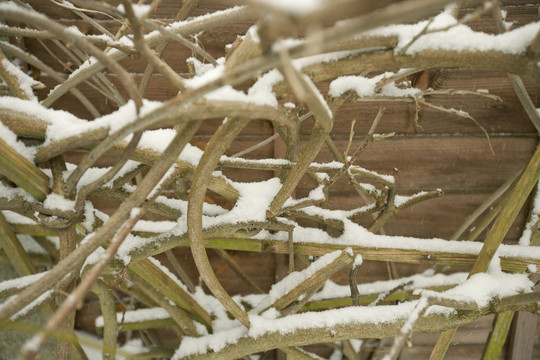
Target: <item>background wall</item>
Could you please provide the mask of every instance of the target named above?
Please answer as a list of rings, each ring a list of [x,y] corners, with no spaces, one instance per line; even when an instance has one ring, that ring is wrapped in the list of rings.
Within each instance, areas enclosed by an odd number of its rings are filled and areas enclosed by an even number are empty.
[[[418,88],[439,90],[454,89],[472,90],[485,89],[501,98],[501,102],[482,97],[466,95],[436,95],[429,99],[432,104],[467,111],[478,123],[430,108],[421,107],[418,122],[414,123],[415,103],[400,101],[368,101],[346,104],[339,111],[331,138],[343,152],[349,139],[351,120],[356,120],[354,139],[361,142],[381,106],[387,108],[377,133],[396,132],[395,137],[372,144],[361,154],[358,164],[383,174],[397,173],[398,188],[402,195],[440,188],[445,192],[443,197],[427,201],[401,212],[386,224],[383,230],[388,234],[430,238],[435,237],[449,239],[463,221],[495,191],[525,166],[538,144],[538,134],[520,105],[506,74],[498,72],[432,68],[414,75],[410,79]],[[265,291],[287,272],[287,259],[281,255],[241,253],[229,253]],[[486,317],[460,329],[446,359],[479,359],[491,326],[492,317]],[[198,38],[204,49],[217,58],[225,54],[225,45],[233,42],[237,35],[243,35],[252,23],[238,23],[200,34]],[[358,282],[368,282],[417,273],[428,266],[401,264],[391,267],[384,263],[367,262],[358,277]],[[274,130],[269,122],[252,121],[227,152],[232,154],[249,147],[272,135]],[[506,20],[521,26],[538,19],[538,4],[515,0],[502,2],[507,14]],[[45,13],[65,25],[75,25],[84,33],[92,34],[93,29],[70,12],[46,1],[28,1],[37,10]],[[249,289],[213,251],[209,251],[214,270],[228,293],[249,293]],[[26,39],[17,44],[67,75],[69,70],[59,65],[53,56],[64,57],[54,44],[45,41],[49,51],[37,40]],[[427,359],[438,334],[415,334],[412,338],[413,346],[404,350],[402,359]],[[192,55],[185,47],[172,43],[164,54],[165,59],[179,73],[188,73],[185,59]],[[94,298],[90,297],[77,316],[77,327],[90,332],[94,331],[93,319],[101,312]],[[145,97],[156,100],[170,99],[177,91],[157,74],[152,79]],[[332,190],[330,206],[344,209],[358,207],[359,198],[338,184]],[[85,84],[79,87],[102,113],[112,111],[114,106],[91,87]],[[180,7],[179,1],[163,0],[153,16],[161,21],[169,22]],[[279,139],[249,154],[254,158],[282,157],[284,146]],[[253,181],[273,177],[273,173],[223,169],[234,180]],[[53,107],[67,110],[81,117],[91,117],[72,96],[66,94]],[[540,358],[539,328],[519,327],[513,331],[518,339],[532,339],[535,343],[534,358]],[[232,1],[201,0],[193,15],[199,15],[230,7]],[[217,119],[203,124],[193,144],[203,148],[221,121]],[[178,248],[173,252],[186,268],[193,281],[198,282],[198,276],[187,250]],[[520,236],[527,214],[523,210],[504,242],[515,243]],[[469,24],[475,30],[494,33],[495,29],[489,14]],[[139,80],[146,64],[136,58],[121,63]],[[531,81],[524,79],[528,91],[535,104],[540,108],[540,88]],[[119,205],[114,200],[100,200],[101,209],[110,213]],[[120,25],[96,14],[99,23],[114,32]],[[302,128],[301,141],[307,143],[313,123],[308,120]],[[39,92],[41,98],[55,85],[51,78],[44,76],[39,79],[49,87]],[[310,182],[303,181],[296,195],[306,195],[311,188]],[[330,161],[334,158],[324,147],[318,157],[319,161]],[[335,282],[346,283],[348,274],[343,272],[334,276]],[[487,130],[495,155],[491,153],[489,145],[478,124]],[[507,345],[509,352],[518,350],[525,345]],[[461,13],[470,12],[470,2],[466,1]],[[319,88],[326,94],[328,83],[319,83]],[[210,195],[208,200],[220,203],[221,199]],[[77,161],[81,154],[73,153],[71,161]],[[503,358],[519,359],[519,355],[509,357],[505,351]],[[441,271],[467,270],[452,268]],[[165,333],[161,339],[166,344],[167,338]],[[168,265],[165,257],[161,261]],[[383,346],[391,343],[383,341]]]

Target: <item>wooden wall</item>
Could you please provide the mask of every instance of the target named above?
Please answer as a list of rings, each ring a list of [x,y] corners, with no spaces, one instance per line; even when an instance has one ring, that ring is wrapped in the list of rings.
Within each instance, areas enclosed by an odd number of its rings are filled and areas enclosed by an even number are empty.
[[[361,141],[381,105],[387,110],[376,132],[397,132],[393,138],[370,145],[359,157],[360,166],[385,174],[392,174],[396,168],[399,193],[407,195],[420,191],[440,188],[446,193],[443,197],[425,202],[400,213],[383,228],[387,234],[412,236],[449,238],[462,222],[498,188],[521,169],[529,160],[538,143],[538,136],[513,91],[506,74],[493,72],[434,68],[418,75],[417,86],[425,88],[474,90],[485,89],[502,98],[502,102],[469,95],[439,95],[429,98],[431,104],[468,111],[488,133],[495,155],[491,153],[489,144],[478,125],[469,120],[428,108],[422,108],[418,124],[414,123],[415,104],[411,102],[359,102],[345,105],[338,112],[332,136],[339,149],[344,150],[348,140],[351,121],[356,119],[355,140]],[[230,253],[265,291],[286,271],[285,258],[268,254]],[[460,329],[446,359],[479,359],[493,319],[485,318]],[[213,30],[198,37],[204,48],[215,57],[224,56],[224,45],[233,42],[237,35],[242,35],[251,24],[241,23]],[[229,150],[229,155],[255,144],[273,134],[274,130],[269,122],[253,121],[241,134]],[[503,1],[503,8],[508,12],[507,21],[515,21],[517,27],[538,20],[538,5],[525,1]],[[76,25],[81,31],[93,34],[93,29],[70,12],[42,0],[26,1],[39,10],[67,25]],[[209,251],[215,272],[225,288],[232,293],[247,293],[247,288],[214,253]],[[413,335],[413,347],[405,349],[402,359],[423,359],[428,357],[437,335]],[[362,200],[340,184],[331,191],[331,207],[346,209],[359,206]],[[180,45],[171,44],[163,57],[179,73],[188,73],[185,61],[192,54]],[[159,76],[154,76],[145,97],[157,100],[170,99],[177,91]],[[364,283],[389,277],[386,264],[369,262],[362,266],[358,280]],[[26,49],[59,71],[67,72],[37,40],[24,39]],[[102,112],[111,112],[115,107],[87,84],[79,87]],[[99,310],[95,304],[89,304],[79,313],[77,326],[93,331],[93,318]],[[91,117],[70,95],[65,95],[53,107],[67,110],[85,118]],[[245,181],[261,180],[274,176],[269,172],[250,172],[226,169],[226,173],[234,179]],[[163,0],[155,14],[156,18],[169,21],[180,7],[179,1]],[[233,1],[202,0],[193,15],[200,15],[228,7]],[[281,145],[277,140],[249,155],[255,158],[275,157],[282,153]],[[202,146],[212,135],[220,120],[206,122],[197,135],[196,144]],[[197,282],[198,277],[187,249],[175,249],[175,254],[185,264],[192,279]],[[137,58],[122,62],[138,82],[146,64]],[[519,239],[527,214],[522,212],[505,241],[511,243]],[[470,24],[475,30],[493,33],[495,28],[488,15]],[[540,108],[540,88],[528,79],[524,79],[528,91],[535,104]],[[397,273],[401,276],[417,273],[423,266],[397,265]],[[301,142],[306,143],[313,124],[307,120],[302,127]],[[39,92],[41,98],[56,84],[44,75],[40,80],[50,88]],[[329,150],[323,147],[317,161],[333,161]],[[117,204],[113,201],[100,201],[104,211],[112,212]],[[118,24],[98,16],[99,22],[114,31]],[[309,181],[303,181],[297,193],[304,196],[311,187]],[[335,281],[346,283],[346,273],[335,275]],[[64,57],[53,44],[46,43],[57,56]],[[330,84],[322,82],[319,86],[324,95]],[[540,347],[536,341],[535,357],[540,359]],[[470,11],[466,1],[462,13]]]

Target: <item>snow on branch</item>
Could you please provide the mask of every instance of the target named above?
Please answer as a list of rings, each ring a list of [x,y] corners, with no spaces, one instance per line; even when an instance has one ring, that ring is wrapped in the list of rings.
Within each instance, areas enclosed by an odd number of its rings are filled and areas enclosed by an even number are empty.
[[[0,15],[8,21],[0,27],[0,91],[0,259],[13,265],[20,277],[0,282],[0,324],[13,327],[37,309],[49,316],[44,326],[21,350],[20,359],[34,359],[49,336],[58,339],[58,355],[78,347],[71,318],[90,289],[100,297],[102,314],[94,323],[104,333],[103,356],[112,357],[123,352],[117,341],[118,332],[173,329],[175,349],[139,347],[178,359],[236,359],[278,348],[291,355],[314,359],[300,346],[366,338],[397,337],[387,358],[396,359],[410,332],[441,332],[490,314],[516,309],[538,313],[538,295],[528,273],[540,271],[540,250],[532,246],[538,239],[539,194],[519,245],[500,244],[504,234],[489,243],[488,251],[482,243],[408,236],[392,228],[397,214],[444,195],[443,188],[408,189],[392,165],[385,169],[369,159],[369,151],[383,141],[389,148],[402,133],[387,105],[392,101],[410,106],[410,122],[417,131],[422,107],[473,121],[495,155],[489,128],[475,119],[462,104],[443,106],[439,101],[473,96],[484,101],[504,101],[488,89],[437,89],[416,82],[427,70],[439,68],[499,71],[527,77],[540,84],[540,64],[537,51],[540,23],[536,21],[493,36],[467,26],[495,8],[489,1],[460,19],[458,6],[447,0],[430,1],[412,0],[379,7],[368,2],[303,0],[298,2],[251,0],[248,4],[194,16],[198,1],[184,0],[176,15],[164,20],[157,4],[137,5],[125,0],[115,7],[101,1],[55,1],[42,14],[21,1],[0,3]],[[472,266],[478,258],[491,260],[496,252],[491,268],[476,264],[474,274],[458,273],[446,275],[433,269],[411,276],[358,285],[366,261],[457,266]],[[242,256],[266,253],[289,255],[289,275],[269,286],[257,283],[261,276],[243,268]],[[241,280],[260,294],[232,294],[221,282],[211,248]],[[536,155],[515,185],[530,190],[538,179]],[[525,199],[521,194],[516,209],[503,211],[496,224],[507,230]],[[56,12],[83,19],[69,28]],[[368,119],[368,107],[375,101],[380,112]],[[349,285],[333,281],[348,270]],[[352,120],[345,117],[350,105],[358,109]],[[62,301],[56,308],[50,301],[56,293]],[[381,301],[402,301],[382,306]],[[415,163],[404,170],[414,172]]]

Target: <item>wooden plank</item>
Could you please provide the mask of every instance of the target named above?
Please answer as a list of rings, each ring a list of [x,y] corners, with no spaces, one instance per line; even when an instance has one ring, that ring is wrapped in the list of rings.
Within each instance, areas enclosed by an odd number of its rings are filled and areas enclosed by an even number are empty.
[[[453,342],[444,359],[480,359],[482,354],[483,344],[486,340],[493,320],[494,315],[489,315],[478,319],[467,325],[460,327],[453,340]],[[400,359],[407,360],[428,359],[438,334],[418,333],[413,333],[411,341],[413,347],[404,347],[401,354]],[[392,343],[389,338],[384,340],[383,346],[376,354],[374,358],[380,360],[389,349]],[[506,358],[502,355],[501,360]]]
[[[453,345],[466,345],[483,344],[487,340],[493,321],[495,315],[488,315],[480,318],[464,326],[459,328],[453,340]],[[412,343],[414,347],[419,346],[433,346],[436,342],[438,337],[438,333],[415,333],[412,337]]]
[[[263,254],[235,252],[228,251],[229,254],[241,267],[264,291],[268,291],[275,281],[274,275],[275,263],[275,259],[274,254]],[[214,271],[220,282],[226,291],[230,294],[241,294],[245,295],[253,292],[245,285],[244,281],[237,276],[213,251],[207,251]]]
[[[510,333],[510,342],[508,352],[508,359],[513,360],[520,360],[533,359],[533,351],[538,337],[535,331],[536,325],[538,321],[538,316],[527,312],[517,312]]]
[[[481,357],[482,351],[482,345],[462,345],[460,346],[452,346],[448,351],[444,359],[447,360],[478,359]],[[431,348],[429,347],[415,348],[417,347],[409,348],[405,347],[400,358],[400,359],[405,360],[428,359],[431,352]],[[382,357],[377,357],[374,359],[380,360]],[[500,360],[505,360],[502,356]]]
[[[270,121],[262,120],[254,120],[249,123],[242,131],[238,136],[237,139],[240,138],[253,139],[253,141],[261,141],[268,137],[273,135],[273,129],[272,125]],[[202,140],[209,140],[219,126],[223,121],[223,119],[204,120],[194,138],[199,138]]]
[[[439,69],[431,71],[429,87],[439,90],[462,90],[475,91],[479,89],[488,89],[491,94],[501,97],[502,102],[495,101],[485,97],[470,95],[442,95],[426,96],[426,101],[434,105],[468,111],[489,134],[512,133],[532,134],[536,132],[525,113],[511,86],[507,74],[490,71],[475,71],[460,69]],[[346,103],[337,112],[332,134],[349,135],[351,121],[356,118],[355,131],[358,135],[367,133],[380,107],[385,107],[386,111],[377,128],[378,133],[390,132],[394,131],[400,134],[460,134],[471,133],[482,135],[481,129],[472,120],[462,118],[433,109],[421,106],[419,127],[414,127],[415,104],[410,101],[362,101],[353,103]],[[524,79],[527,90],[536,105],[540,107],[540,88],[530,80]],[[307,121],[302,124],[301,130],[304,135],[309,134],[312,127],[312,122]],[[329,82],[317,83],[318,89],[324,94],[328,93]]]
[[[432,87],[443,89],[461,89],[472,90],[486,88],[503,99],[502,103],[481,97],[473,96],[446,95],[430,97],[429,102],[447,108],[456,108],[456,104],[466,103],[466,106],[457,106],[458,109],[467,111],[491,134],[511,133],[528,134],[535,133],[534,127],[530,123],[512,89],[505,74],[481,71],[451,70],[439,70]],[[482,136],[482,131],[473,121],[432,109],[424,107],[420,113],[419,127],[415,127],[413,123],[415,108],[412,102],[361,102],[344,105],[337,113],[332,135],[348,136],[351,120],[356,118],[355,132],[360,135],[366,132],[380,107],[384,106],[388,109],[381,122],[377,132],[388,132],[395,131],[399,134],[441,134],[470,133]],[[152,79],[145,95],[147,99],[164,101],[176,95],[178,91],[161,76],[156,75]],[[100,104],[100,110],[107,114],[115,108],[95,90],[81,84],[79,88],[95,103]],[[66,95],[55,104],[55,108],[72,111],[77,115],[89,118],[89,114],[79,115],[84,111],[72,97]],[[526,79],[527,88],[533,100],[540,106],[540,88]],[[37,93],[41,100],[55,84],[46,76],[40,80],[49,87]],[[312,122],[306,121],[302,126],[302,132],[305,136],[311,132]],[[175,64],[182,63],[178,58],[191,56],[191,52],[184,54],[174,54]],[[320,91],[326,94],[329,82],[318,84]],[[144,71],[144,64],[139,64],[134,70]],[[141,75],[134,75],[137,83]],[[185,68],[178,71],[187,71]],[[122,92],[121,86],[117,87]]]
[[[467,218],[472,213],[487,199],[488,194],[477,193],[469,194],[451,194],[446,194],[442,197],[430,200],[420,203],[410,208],[402,210],[388,221],[384,228],[387,234],[418,237],[425,238],[431,238],[435,237],[448,239]],[[361,206],[361,199],[351,192],[349,196],[331,197],[330,205],[333,209],[356,207]],[[523,227],[527,218],[526,211],[521,211],[515,225],[508,234],[505,241],[514,241],[519,239]],[[373,219],[367,216],[359,221],[362,226],[368,226]],[[479,240],[483,240],[486,234],[482,233]]]
[[[418,136],[412,137],[402,136],[371,144],[366,149],[359,157],[358,164],[364,168],[384,174],[392,174],[394,168],[398,168],[397,182],[400,189],[413,192],[441,188],[446,192],[461,193],[492,192],[525,166],[535,149],[537,140],[533,137],[492,136],[491,140],[495,153],[495,157],[491,154],[486,138],[462,136],[452,136],[436,137],[430,136],[422,137]],[[324,147],[315,161],[322,162],[334,161],[333,155]],[[338,148],[342,150],[346,148],[346,140],[337,138],[336,141]]]
[[[494,158],[490,153],[486,140],[482,138],[453,136],[451,137],[398,137],[370,145],[360,157],[359,165],[367,169],[386,175],[391,174],[394,167],[399,170],[397,177],[398,190],[404,194],[412,194],[419,191],[441,188],[446,194],[453,193],[469,194],[482,193],[491,193],[519,171],[528,161],[535,147],[536,139],[507,136],[493,137],[491,140],[496,154]],[[232,145],[228,153],[243,149],[256,143],[252,141],[239,140]],[[324,147],[316,161],[323,162],[333,161],[333,157]],[[313,183],[305,177],[299,185],[299,189],[306,191],[313,188]],[[265,156],[266,152],[263,147],[253,154],[254,158]],[[345,141],[340,140],[336,142],[340,149],[345,148]],[[347,182],[344,178],[336,187]]]
[[[536,330],[538,322],[538,315],[521,311],[515,313],[514,321],[513,321],[510,333],[508,352],[508,360],[521,360],[534,359],[533,355],[535,344],[537,344],[538,334]],[[536,283],[540,278],[539,274],[533,274],[531,279]],[[538,286],[536,286],[536,290],[538,290]]]
[[[80,18],[68,9],[55,5],[51,2],[39,0],[26,0],[25,2],[31,5],[33,9],[48,15],[50,17],[58,19],[78,19]],[[231,7],[235,5],[239,5],[240,2],[235,0],[201,0],[198,8],[193,12],[193,16],[197,16]],[[152,16],[153,18],[161,18],[172,19],[181,8],[181,2],[173,0],[162,0]],[[92,14],[92,17],[99,19],[105,19],[109,18],[104,15],[98,13],[96,14]]]
[[[436,105],[468,111],[490,134],[512,133],[523,134],[534,134],[535,130],[523,110],[511,87],[505,74],[491,72],[458,70],[438,70],[433,86],[442,89],[461,89],[472,90],[486,88],[503,99],[502,103],[476,96],[447,95],[430,97],[428,101]],[[423,107],[420,113],[419,127],[415,127],[413,121],[416,106],[411,102],[370,102],[345,103],[338,111],[333,129],[333,136],[339,135],[348,136],[352,119],[356,119],[355,132],[358,136],[367,132],[378,110],[383,105],[387,110],[381,121],[377,131],[381,133],[394,131],[400,134],[472,134],[483,136],[482,131],[473,121],[432,109]],[[165,101],[176,95],[178,90],[161,76],[157,75],[151,79],[145,97],[151,100]],[[95,90],[84,84],[78,87],[94,103],[99,104],[100,111],[107,113],[114,109],[113,105]],[[64,95],[53,107],[71,111],[80,116],[81,111],[78,102],[69,95]],[[540,106],[540,88],[525,79],[528,91],[534,101]],[[47,76],[40,79],[48,88],[37,93],[41,100],[47,95],[51,88],[57,85]],[[303,136],[311,133],[312,121],[305,121],[301,128]],[[329,82],[317,84],[324,95],[327,91]],[[135,81],[139,83],[140,75],[134,74]],[[117,83],[113,76],[110,81]],[[174,54],[176,59],[182,54]],[[84,113],[83,117],[88,118],[88,114]],[[144,71],[143,67],[135,70]],[[116,87],[122,92],[121,86]],[[175,63],[183,63],[176,60]],[[455,104],[467,104],[461,106]]]
[[[523,26],[531,22],[538,20],[538,9],[533,3],[525,1],[501,1],[502,5],[501,8],[507,11],[506,22],[515,22],[511,29],[518,27]],[[493,19],[489,13],[468,24],[473,30],[494,34],[498,33],[495,26]],[[465,4],[460,12],[460,16],[464,16],[472,11],[467,8],[467,4]]]
[[[69,10],[41,0],[26,0],[25,2],[31,5],[35,10],[46,14],[51,17],[61,19],[79,19]],[[193,12],[193,16],[197,16],[231,7],[235,5],[240,5],[245,3],[237,0],[201,0],[199,6]],[[180,8],[181,3],[175,0],[162,0],[155,11],[153,13],[152,17],[157,18],[163,18],[168,19],[173,18]],[[526,6],[530,4],[530,1],[524,0],[505,0],[501,2],[503,7],[516,8],[523,8],[527,9]],[[478,6],[479,1],[475,0],[468,0],[463,3],[464,13],[469,8]],[[95,14],[93,16],[99,19],[107,18],[103,15]],[[509,13],[507,20],[511,21],[511,13]]]

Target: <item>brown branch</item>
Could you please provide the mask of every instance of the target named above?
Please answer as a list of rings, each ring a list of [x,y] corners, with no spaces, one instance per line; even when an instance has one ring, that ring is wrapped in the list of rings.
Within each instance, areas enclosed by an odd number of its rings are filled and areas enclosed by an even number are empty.
[[[74,34],[58,23],[27,9],[11,7],[2,12],[5,18],[13,20],[26,22],[40,28],[44,28],[59,36],[65,41],[71,43],[76,47],[96,57],[101,63],[118,76],[125,90],[135,102],[138,109],[142,105],[142,101],[138,93],[131,77],[125,69],[105,55],[97,48],[85,39]]]
[[[220,126],[208,144],[204,153],[196,169],[192,181],[198,185],[191,189],[189,200],[187,219],[190,246],[195,263],[203,280],[214,295],[244,326],[249,327],[249,320],[247,315],[223,288],[214,273],[208,259],[203,241],[202,220],[202,210],[209,177],[213,171],[221,156],[236,136],[248,123],[250,119],[244,119],[232,118]]]

